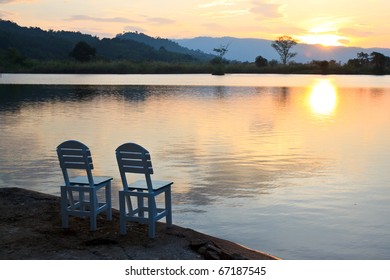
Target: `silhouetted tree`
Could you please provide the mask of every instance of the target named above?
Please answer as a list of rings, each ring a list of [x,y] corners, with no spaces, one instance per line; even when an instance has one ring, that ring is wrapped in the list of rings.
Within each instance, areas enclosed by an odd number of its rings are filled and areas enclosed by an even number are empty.
[[[264,67],[268,65],[268,61],[267,59],[262,57],[263,56],[257,56],[255,60],[255,63],[257,67]]]
[[[268,65],[272,66],[276,66],[280,63],[275,59],[272,59],[272,60],[268,62]]]
[[[276,50],[280,57],[282,64],[285,65],[289,62],[290,59],[297,55],[297,53],[295,53],[291,52],[292,47],[294,47],[298,42],[290,36],[285,35],[280,37],[271,44],[272,47]]]
[[[214,48],[213,51],[217,53],[217,57],[211,61],[215,66],[213,71],[212,74],[215,75],[224,75],[224,69],[223,65],[224,61],[224,56],[227,52],[228,50],[229,44],[225,45],[222,45],[218,48]]]
[[[319,64],[322,74],[326,74],[328,71],[329,65],[329,61],[325,60],[321,60]]]
[[[214,48],[213,51],[217,53],[217,57],[218,57],[221,63],[222,63],[224,55],[226,54],[228,50],[229,44],[225,45],[222,45],[218,48]]]
[[[359,52],[358,54],[357,52],[357,59],[359,60],[359,64],[362,66],[365,66],[369,64],[369,54],[363,52]]]
[[[70,56],[74,58],[79,61],[84,62],[91,60],[95,55],[96,53],[96,49],[90,46],[90,45],[83,41],[79,41],[81,42],[78,42],[70,53]]]
[[[352,68],[358,68],[362,65],[359,63],[361,63],[359,59],[355,58],[353,59],[349,59],[347,62],[347,66],[351,67]]]
[[[374,65],[374,72],[378,74],[380,74],[384,73],[386,62],[386,56],[381,53],[376,52],[372,52],[370,55],[372,64]]]

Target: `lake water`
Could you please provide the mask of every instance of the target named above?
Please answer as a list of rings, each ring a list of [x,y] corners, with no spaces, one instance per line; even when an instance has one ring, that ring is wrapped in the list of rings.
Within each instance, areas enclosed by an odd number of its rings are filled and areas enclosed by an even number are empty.
[[[21,187],[57,195],[63,179],[59,167],[55,151],[57,144],[69,139],[76,139],[88,145],[91,149],[95,165],[95,175],[113,175],[113,204],[118,207],[117,191],[122,188],[113,150],[124,142],[136,142],[151,151],[156,178],[173,180],[173,218],[175,224],[233,241],[274,255],[284,259],[390,259],[390,76],[249,75],[227,75],[220,77],[209,75],[21,75],[3,74],[0,78],[0,187]]]

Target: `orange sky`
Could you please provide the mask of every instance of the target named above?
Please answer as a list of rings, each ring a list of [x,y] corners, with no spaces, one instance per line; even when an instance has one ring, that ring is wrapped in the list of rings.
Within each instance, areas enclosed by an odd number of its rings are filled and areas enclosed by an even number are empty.
[[[250,0],[173,0],[169,1],[155,0],[82,0],[0,0],[0,18],[13,21],[22,26],[32,26],[44,29],[79,31],[103,37],[112,37],[119,33],[130,31],[137,31],[145,33],[151,36],[157,36],[165,38],[187,38],[199,36],[211,36],[215,37],[230,36],[241,38],[257,38],[274,40],[279,36],[286,34],[291,36],[303,43],[368,47],[379,47],[390,48],[390,27],[388,16],[390,9],[390,0],[312,0],[262,0],[258,1]]]

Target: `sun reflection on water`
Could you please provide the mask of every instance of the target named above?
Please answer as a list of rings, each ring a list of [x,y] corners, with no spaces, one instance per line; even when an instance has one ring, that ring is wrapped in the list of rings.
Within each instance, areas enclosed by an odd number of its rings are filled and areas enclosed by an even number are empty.
[[[309,96],[309,104],[311,109],[315,114],[322,115],[331,115],[334,111],[336,107],[338,98],[337,94],[337,90],[334,84],[328,79],[322,79],[317,81],[317,82],[311,89]]]

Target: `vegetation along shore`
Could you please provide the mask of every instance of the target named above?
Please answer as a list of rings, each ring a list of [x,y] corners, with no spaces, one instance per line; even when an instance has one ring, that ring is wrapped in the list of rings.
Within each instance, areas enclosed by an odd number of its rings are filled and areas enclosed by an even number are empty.
[[[111,39],[105,38],[101,39],[94,36],[77,32],[45,30],[34,27],[22,27],[10,21],[0,20],[0,73],[61,73],[128,74],[160,74],[205,73],[223,74],[228,73],[267,73],[290,74],[376,74],[383,75],[390,74],[390,57],[378,52],[365,53],[361,51],[344,63],[332,59],[328,60],[313,60],[306,63],[298,63],[293,60],[295,55],[294,46],[299,42],[288,36],[278,37],[271,45],[280,56],[280,61],[275,59],[269,60],[261,55],[263,50],[259,49],[259,54],[254,60],[245,62],[225,59],[225,55],[229,52],[229,44],[214,47],[213,53],[208,53],[183,47],[177,43],[167,39],[150,37],[145,34],[136,32],[120,34]]]

